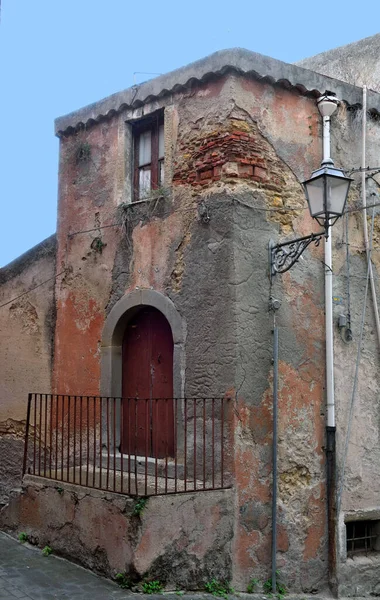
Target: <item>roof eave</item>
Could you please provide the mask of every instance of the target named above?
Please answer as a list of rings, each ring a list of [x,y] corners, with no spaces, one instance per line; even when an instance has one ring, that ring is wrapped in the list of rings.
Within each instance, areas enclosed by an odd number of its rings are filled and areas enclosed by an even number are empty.
[[[55,122],[55,133],[59,136],[72,133],[80,128],[111,117],[115,114],[125,109],[135,108],[166,95],[179,91],[197,83],[203,83],[212,77],[221,76],[229,72],[233,72],[254,77],[258,79],[264,79],[272,83],[298,89],[301,94],[318,96],[327,90],[333,93],[340,99],[350,106],[361,106],[362,96],[362,89],[346,83],[301,67],[283,62],[245,49],[236,48],[234,49],[222,50],[186,66],[115,94],[67,115],[57,118]],[[380,94],[370,91],[368,97],[368,104],[369,110],[380,114]]]

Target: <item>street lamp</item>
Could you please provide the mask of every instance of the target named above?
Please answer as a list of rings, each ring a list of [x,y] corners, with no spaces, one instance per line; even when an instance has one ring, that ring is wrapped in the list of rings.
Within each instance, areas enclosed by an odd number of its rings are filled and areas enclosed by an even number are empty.
[[[321,168],[313,172],[311,178],[303,183],[306,197],[311,215],[325,229],[326,237],[328,236],[328,230],[343,214],[350,186],[352,180],[344,175],[343,171],[332,166],[328,166],[322,165]]]
[[[333,547],[334,527],[335,453],[335,422],[333,352],[332,267],[332,246],[329,228],[343,215],[352,178],[346,177],[343,171],[334,167],[334,163],[330,156],[330,118],[337,108],[338,100],[327,92],[317,100],[317,104],[323,120],[323,157],[321,165],[303,185],[311,216],[322,226],[324,230],[293,240],[277,244],[270,240],[269,247],[270,277],[288,271],[297,261],[306,248],[312,243],[318,245],[325,237],[325,310],[326,332],[326,397],[327,417],[326,440],[329,540],[329,548]],[[276,313],[281,303],[271,296],[269,305],[274,314],[273,393],[273,485],[272,508],[272,592],[276,593],[277,519],[277,423],[278,401],[278,366],[279,362],[278,341],[278,327],[276,323]]]
[[[307,247],[312,243],[318,245],[323,237],[328,238],[330,227],[343,215],[352,178],[346,177],[342,170],[335,168],[330,155],[330,131],[329,127],[331,114],[337,109],[337,99],[326,94],[318,100],[318,107],[322,115],[324,132],[323,141],[323,159],[320,168],[313,172],[310,179],[306,180],[303,185],[311,216],[323,227],[323,231],[275,245],[271,240],[269,247],[270,273],[271,277],[278,273],[284,273],[292,267]]]

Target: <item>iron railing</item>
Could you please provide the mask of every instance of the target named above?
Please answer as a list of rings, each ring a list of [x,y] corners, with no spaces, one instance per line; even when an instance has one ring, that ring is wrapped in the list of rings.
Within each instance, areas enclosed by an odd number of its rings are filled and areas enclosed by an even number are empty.
[[[57,481],[135,496],[143,496],[223,489],[231,486],[231,445],[230,411],[232,404],[231,398],[183,398],[145,399],[41,394],[29,394],[25,440],[23,472]]]

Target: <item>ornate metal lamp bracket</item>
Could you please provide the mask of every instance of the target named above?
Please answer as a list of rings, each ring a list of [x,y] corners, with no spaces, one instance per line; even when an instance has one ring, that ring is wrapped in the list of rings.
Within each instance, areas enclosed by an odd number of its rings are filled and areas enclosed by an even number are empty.
[[[326,230],[318,233],[313,233],[308,236],[303,237],[287,242],[276,244],[271,240],[269,243],[270,278],[279,273],[284,273],[290,269],[298,260],[307,247],[312,243],[318,246],[322,238],[326,236]]]

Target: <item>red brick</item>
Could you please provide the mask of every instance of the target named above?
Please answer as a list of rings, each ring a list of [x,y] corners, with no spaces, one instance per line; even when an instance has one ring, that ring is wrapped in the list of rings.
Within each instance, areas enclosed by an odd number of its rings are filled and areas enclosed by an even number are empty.
[[[267,173],[266,169],[263,168],[258,166],[255,166],[254,169],[254,176],[257,177],[262,180],[266,180],[267,178]]]
[[[213,175],[213,169],[208,169],[208,170],[200,172],[199,177],[201,181],[207,179],[211,178]]]
[[[251,165],[243,164],[239,164],[238,167],[239,175],[242,176],[248,177],[253,175],[253,168]]]

